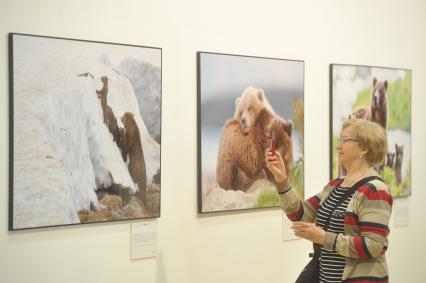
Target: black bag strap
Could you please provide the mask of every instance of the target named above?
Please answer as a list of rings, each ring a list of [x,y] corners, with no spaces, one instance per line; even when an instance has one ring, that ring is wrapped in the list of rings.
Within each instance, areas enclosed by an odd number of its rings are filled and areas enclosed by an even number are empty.
[[[331,211],[333,211],[351,195],[359,188],[363,185],[373,180],[379,180],[384,181],[378,176],[370,176],[360,180],[347,190],[345,193],[339,200],[332,209]],[[324,230],[327,231],[331,216],[332,213],[330,213],[326,221],[324,226]],[[336,188],[344,181],[342,181],[338,183],[338,185],[334,188]]]
[[[382,177],[376,176],[370,176],[360,180],[347,190],[345,193],[332,209],[333,212],[336,208],[359,188],[363,185],[373,180],[379,180],[383,181]],[[319,257],[320,253],[320,248],[318,245],[315,249],[315,244],[314,246],[314,253],[310,253],[308,257]],[[331,216],[332,213],[330,213],[327,218],[324,226],[324,230],[327,231]],[[344,179],[341,179],[335,187],[336,189],[342,183]]]

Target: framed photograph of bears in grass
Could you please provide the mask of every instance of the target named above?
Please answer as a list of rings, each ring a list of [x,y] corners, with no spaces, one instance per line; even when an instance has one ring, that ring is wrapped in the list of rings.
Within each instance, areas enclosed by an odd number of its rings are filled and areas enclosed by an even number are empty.
[[[265,153],[267,148],[280,153],[283,158],[289,178],[296,192],[300,197],[304,197],[304,61],[225,54],[197,52],[198,112],[198,207],[199,213],[271,207],[279,206],[279,199],[271,172],[266,168]]]
[[[388,145],[388,151],[384,164],[376,167],[376,169],[384,180],[389,186],[393,197],[411,196],[411,160],[412,156],[411,149],[411,86],[412,74],[411,70],[396,68],[335,64],[331,64],[330,68],[331,114],[330,124],[331,133],[330,142],[331,163],[330,167],[331,177],[341,176],[345,175],[345,169],[339,164],[336,146],[343,122],[347,119],[358,118],[366,119],[380,124],[386,130]]]
[[[10,117],[10,155],[9,230],[133,219],[154,218],[160,216],[161,169],[161,97],[162,75],[162,50],[158,48],[12,33],[9,36]]]

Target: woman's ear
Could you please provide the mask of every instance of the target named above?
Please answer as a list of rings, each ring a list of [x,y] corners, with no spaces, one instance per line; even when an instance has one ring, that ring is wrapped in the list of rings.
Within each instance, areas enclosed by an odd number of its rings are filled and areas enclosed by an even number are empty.
[[[361,157],[365,157],[369,151],[368,148],[364,147],[361,147],[360,152],[360,154],[363,156]]]

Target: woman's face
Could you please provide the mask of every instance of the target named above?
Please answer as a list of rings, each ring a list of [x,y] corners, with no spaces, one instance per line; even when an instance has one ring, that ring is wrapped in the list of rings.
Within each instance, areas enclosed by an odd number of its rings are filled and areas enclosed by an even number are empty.
[[[346,127],[348,128],[343,129],[339,138],[337,144],[336,148],[339,156],[339,162],[346,167],[354,162],[360,158],[360,156],[366,153],[360,148],[358,140],[354,136],[351,127]]]

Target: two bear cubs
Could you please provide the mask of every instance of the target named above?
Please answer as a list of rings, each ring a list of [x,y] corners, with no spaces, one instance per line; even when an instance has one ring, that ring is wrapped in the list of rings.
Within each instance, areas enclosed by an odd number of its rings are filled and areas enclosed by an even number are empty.
[[[130,175],[137,189],[136,196],[144,203],[146,203],[147,180],[145,159],[140,136],[140,132],[133,113],[129,112],[125,112],[121,118],[124,128],[118,127],[117,120],[111,108],[108,104],[108,93],[109,89],[108,78],[107,76],[102,76],[101,79],[103,85],[101,90],[96,90],[97,95],[100,100],[103,113],[103,120],[113,137],[113,139],[121,151],[123,160],[127,164]]]
[[[241,96],[236,99],[236,108],[234,117],[226,122],[221,133],[216,171],[216,177],[218,186],[226,190],[240,190],[245,191],[258,179],[266,178],[272,182],[274,182],[273,176],[267,168],[265,158],[265,152],[269,145],[273,135],[276,143],[275,148],[280,153],[283,158],[287,173],[288,174],[290,166],[293,161],[292,134],[293,126],[291,120],[286,121],[274,112],[262,89],[257,89],[252,87],[248,87]]]

